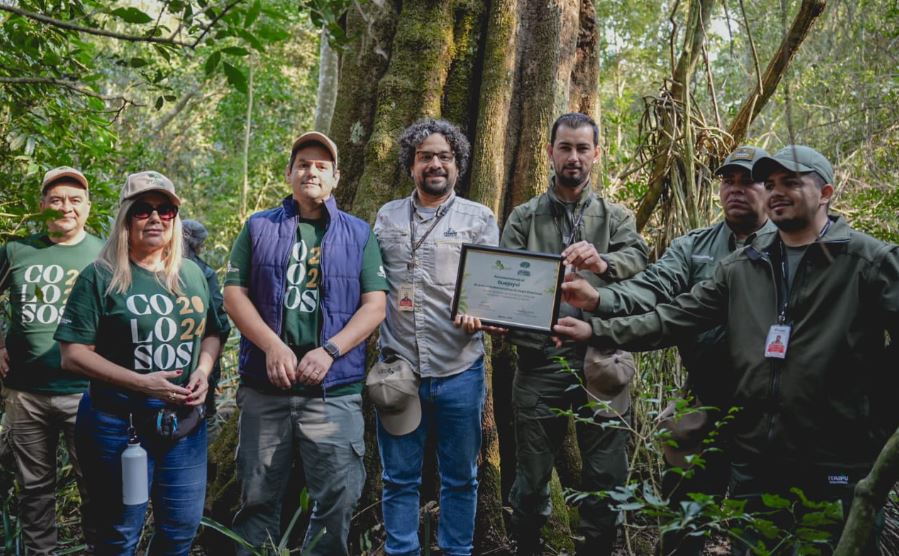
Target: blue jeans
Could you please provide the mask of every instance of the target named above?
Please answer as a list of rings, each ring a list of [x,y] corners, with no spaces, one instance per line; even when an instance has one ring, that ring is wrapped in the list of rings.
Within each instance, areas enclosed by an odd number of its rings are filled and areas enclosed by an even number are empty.
[[[483,358],[478,360],[466,371],[446,378],[422,378],[419,390],[422,413],[421,422],[416,430],[406,435],[394,436],[387,432],[378,420],[378,439],[383,471],[383,490],[382,509],[387,536],[386,553],[390,555],[416,555],[421,552],[418,535],[421,475],[424,447],[429,434],[437,434],[437,458],[440,481],[440,514],[437,536],[439,546],[446,556],[470,555],[472,551],[477,499],[477,460],[481,445],[481,420],[486,395]]]
[[[76,450],[84,472],[87,488],[96,509],[97,533],[95,552],[97,556],[131,554],[136,551],[146,514],[147,504],[125,506],[122,501],[121,455],[128,442],[128,419],[93,408],[89,394],[85,394],[79,407],[75,429]],[[148,491],[153,504],[155,531],[151,539],[147,553],[151,555],[188,555],[197,531],[203,510],[207,477],[207,434],[205,424],[201,424],[193,433],[173,444],[164,444],[158,440],[139,433],[141,445],[148,453]]]

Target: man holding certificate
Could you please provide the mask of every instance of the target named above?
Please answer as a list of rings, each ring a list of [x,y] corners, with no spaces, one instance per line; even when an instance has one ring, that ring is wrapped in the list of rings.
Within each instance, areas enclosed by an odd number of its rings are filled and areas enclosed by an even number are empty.
[[[554,415],[552,408],[573,409],[597,421],[597,425],[578,424],[578,441],[583,462],[582,489],[586,491],[609,490],[624,483],[627,471],[626,452],[627,432],[621,428],[600,426],[604,420],[613,422],[628,415],[628,399],[626,387],[609,397],[597,392],[599,399],[610,402],[608,410],[597,413],[587,408],[589,394],[582,388],[569,388],[578,383],[577,372],[588,386],[593,381],[584,379],[586,345],[567,342],[560,348],[554,347],[548,336],[513,331],[509,339],[518,347],[519,363],[513,387],[513,406],[515,415],[517,464],[510,500],[513,509],[512,526],[520,554],[540,553],[540,530],[551,511],[549,484],[555,457],[567,432],[568,419]],[[501,246],[513,249],[562,254],[565,264],[583,270],[583,277],[595,286],[626,279],[642,271],[647,263],[648,249],[636,230],[633,216],[622,206],[608,202],[593,192],[589,174],[600,154],[597,126],[590,116],[571,112],[560,117],[553,125],[550,144],[547,149],[554,171],[547,191],[513,210],[503,231]],[[579,533],[585,540],[577,553],[610,554],[614,545],[616,514],[606,499],[590,496],[581,503]],[[621,358],[631,362],[629,354],[594,354],[616,366]],[[582,311],[563,303],[559,316],[582,317]],[[557,357],[562,357],[573,373],[564,373]]]
[[[481,441],[481,419],[485,398],[483,335],[471,326],[461,327],[462,319],[448,320],[463,242],[496,246],[499,233],[493,213],[483,205],[456,196],[453,187],[466,170],[470,155],[469,142],[459,129],[444,120],[423,119],[408,127],[399,138],[400,163],[416,183],[411,196],[386,203],[378,212],[374,229],[380,243],[389,286],[387,316],[380,329],[381,361],[373,367],[367,380],[368,392],[378,411],[377,431],[383,470],[382,510],[387,534],[386,554],[419,554],[419,491],[424,450],[429,431],[435,432],[441,488],[437,540],[443,555],[469,555],[472,551],[477,495],[477,462]]]

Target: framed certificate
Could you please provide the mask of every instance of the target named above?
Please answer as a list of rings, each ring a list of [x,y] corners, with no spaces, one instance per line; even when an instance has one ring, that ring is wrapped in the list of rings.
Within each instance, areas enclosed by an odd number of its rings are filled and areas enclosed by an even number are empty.
[[[562,283],[564,274],[561,255],[557,254],[548,254],[463,243],[451,313],[453,319],[459,314],[465,314],[479,318],[483,324],[549,334],[558,318]]]

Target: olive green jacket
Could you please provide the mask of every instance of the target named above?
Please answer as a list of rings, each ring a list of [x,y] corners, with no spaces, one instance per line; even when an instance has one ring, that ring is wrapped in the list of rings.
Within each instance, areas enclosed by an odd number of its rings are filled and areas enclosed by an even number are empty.
[[[714,266],[744,244],[750,244],[758,238],[775,234],[776,228],[769,220],[758,230],[749,235],[743,242],[738,242],[731,228],[723,221],[711,226],[694,230],[674,239],[659,260],[631,279],[599,288],[600,302],[593,315],[604,318],[646,313],[659,304],[671,302],[675,297],[690,290],[696,284],[712,277]],[[727,351],[725,326],[717,326],[678,343],[678,347],[683,363],[688,372],[688,387],[703,403],[726,410],[730,403],[733,386],[733,380]]]
[[[588,183],[573,210],[574,218],[568,215],[564,203],[554,194],[554,183],[551,179],[548,191],[513,209],[504,227],[500,242],[500,247],[556,254],[561,253],[565,247],[564,236],[570,233],[571,220],[577,220],[576,215],[583,213],[571,243],[586,240],[593,244],[608,264],[608,270],[600,276],[587,272],[580,273],[594,286],[619,281],[635,275],[645,268],[648,258],[648,249],[642,238],[636,231],[635,220],[631,212],[621,205],[609,202],[596,194]],[[517,345],[538,349],[545,346],[548,337],[537,334],[513,333],[509,338]],[[560,312],[560,316],[569,315],[582,317],[581,312],[566,304]],[[571,361],[576,366],[580,366],[580,362]]]
[[[899,337],[899,248],[851,229],[841,218],[832,218],[832,224],[820,241],[809,246],[797,268],[792,287],[788,291],[781,278],[782,243],[777,235],[759,238],[756,243],[729,256],[715,268],[713,278],[646,314],[608,320],[592,319],[594,336],[590,343],[603,347],[617,345],[629,350],[649,350],[678,343],[718,324],[728,327],[727,345],[736,379],[734,403],[742,408],[731,425],[736,447],[734,461],[751,462],[761,457],[768,465],[802,465],[838,470],[867,470],[899,421],[897,341]],[[785,359],[768,359],[763,355],[769,328],[781,320],[793,327]],[[887,347],[887,333],[894,343]]]

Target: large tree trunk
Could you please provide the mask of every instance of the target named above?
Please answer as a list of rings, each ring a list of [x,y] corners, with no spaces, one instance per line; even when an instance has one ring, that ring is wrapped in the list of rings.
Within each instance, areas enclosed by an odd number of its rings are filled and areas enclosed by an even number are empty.
[[[330,136],[339,147],[341,179],[335,193],[339,206],[345,210],[351,210],[357,187],[365,166],[365,148],[371,136],[377,103],[378,84],[387,69],[395,31],[398,7],[392,2],[366,2],[367,10],[363,13],[354,1],[346,16],[347,35],[351,38],[341,56],[335,108],[330,127]]]
[[[327,31],[323,28],[320,39],[319,76],[314,122],[314,129],[328,135],[335,106],[337,94],[338,60],[337,52],[331,47]]]

